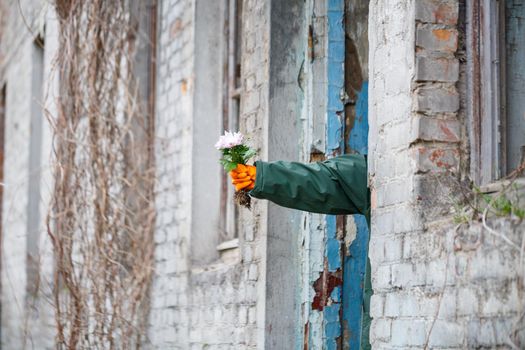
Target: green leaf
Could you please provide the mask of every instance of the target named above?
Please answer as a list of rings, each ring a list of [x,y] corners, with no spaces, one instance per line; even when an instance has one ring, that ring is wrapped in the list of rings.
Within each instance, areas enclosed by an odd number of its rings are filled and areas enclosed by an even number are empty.
[[[234,147],[226,149],[221,150],[223,155],[220,160],[220,164],[224,167],[224,169],[228,172],[236,168],[238,164],[246,164],[248,160],[256,155],[256,151],[253,149],[245,145],[239,145]]]
[[[232,162],[225,165],[225,168],[226,172],[229,172],[233,170],[237,167],[237,163],[234,163]]]
[[[247,162],[248,160],[256,155],[256,150],[251,148],[247,148],[249,149],[244,153],[244,161]]]
[[[220,159],[220,163],[224,168],[227,171],[225,172],[229,172],[237,167],[237,163],[233,162],[223,158],[224,159]]]

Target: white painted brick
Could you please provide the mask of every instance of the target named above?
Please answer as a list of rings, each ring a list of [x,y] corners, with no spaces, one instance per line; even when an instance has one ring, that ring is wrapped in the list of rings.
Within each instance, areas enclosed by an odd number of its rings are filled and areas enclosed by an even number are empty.
[[[479,304],[479,298],[474,288],[463,287],[458,290],[458,302],[457,307],[458,311],[458,315],[469,315],[474,314],[478,312]]]
[[[394,237],[390,237],[386,240],[385,241],[385,249],[384,247],[385,255],[385,262],[399,261],[402,257],[403,240],[403,236],[399,235],[395,235]]]
[[[257,280],[258,276],[258,265],[256,264],[251,264],[249,268],[248,279],[253,281]]]
[[[389,265],[382,265],[384,266],[379,266],[372,274],[372,283],[374,290],[377,289],[377,290],[388,289],[391,287],[391,270]]]
[[[390,317],[428,317],[437,315],[437,308],[438,302],[436,297],[427,297],[417,293],[412,292],[400,293],[402,292],[394,293],[393,292],[386,295],[385,304],[385,316]]]
[[[460,347],[463,345],[465,333],[462,325],[456,323],[439,320],[437,320],[434,325],[431,333],[429,339],[429,347],[442,348]]]
[[[392,320],[392,330],[391,345],[396,346],[404,347],[413,346],[421,346],[425,344],[426,338],[426,325],[424,321],[414,320]]]
[[[407,179],[402,179],[388,182],[383,185],[377,187],[376,190],[378,191],[377,204],[380,207],[403,203],[407,203],[413,199],[412,181],[411,177]],[[406,132],[406,128],[404,131]]]
[[[248,315],[248,311],[247,307],[243,306],[240,306],[238,312],[238,323],[241,325],[246,325],[248,320],[247,319]]]
[[[391,336],[391,333],[392,321],[387,319],[379,318],[378,319],[374,319],[372,320],[371,331],[371,337],[374,339],[382,341],[389,341]]]
[[[248,310],[248,323],[250,324],[254,324],[256,323],[257,311],[256,307],[250,307]]]
[[[401,287],[420,286],[425,285],[425,281],[426,275],[425,269],[417,264],[407,263],[401,263],[392,265],[392,285],[395,287]]]
[[[495,329],[491,320],[489,319],[474,319],[476,320],[469,321],[467,327],[467,344],[468,348],[474,348],[491,347],[495,342],[496,337],[495,333]]]
[[[457,292],[454,287],[452,288],[448,288],[444,291],[439,304],[439,315],[438,313],[439,318],[448,319],[453,319],[456,317],[457,303]]]
[[[384,309],[385,299],[383,295],[375,294],[371,296],[371,301],[370,314],[372,318],[384,317]]]

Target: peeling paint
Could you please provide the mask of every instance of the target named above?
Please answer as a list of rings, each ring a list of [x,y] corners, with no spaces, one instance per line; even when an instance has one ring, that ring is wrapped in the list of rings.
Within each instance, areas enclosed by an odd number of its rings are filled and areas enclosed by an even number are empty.
[[[365,0],[347,0],[346,33],[347,52],[345,59],[345,89],[353,103],[351,101],[345,105],[346,121],[345,144],[347,153],[368,154],[368,134],[369,130],[368,117],[368,102],[369,98],[368,69],[368,20],[369,2]],[[340,323],[343,327],[342,334],[342,349],[359,349],[361,345],[364,304],[364,292],[367,264],[369,233],[366,218],[361,215],[354,215],[348,219],[344,238],[342,302],[342,313]]]
[[[341,278],[341,271],[331,272],[324,270],[320,275],[318,279],[314,282],[313,286],[315,294],[312,304],[312,309],[315,310],[322,311],[326,306],[331,304],[340,302],[340,295],[333,295],[334,291],[338,294],[341,292],[340,286],[344,283]]]
[[[368,154],[368,132],[369,128],[368,119],[368,81],[365,81],[357,95],[357,99],[355,109],[355,117],[354,124],[350,132],[350,136],[348,142],[348,146],[351,150],[360,154]]]
[[[324,318],[325,334],[326,338],[325,342],[325,346],[327,350],[334,350],[338,349],[338,345],[342,339],[340,339],[341,333],[341,327],[339,315],[340,315],[341,304],[334,304],[327,307],[324,312]]]
[[[327,53],[328,59],[327,74],[328,92],[326,139],[326,155],[331,156],[336,156],[344,153],[344,129],[345,125],[344,106],[342,99],[344,93],[345,43],[344,20],[344,0],[329,0],[327,17],[328,21],[327,42]],[[341,324],[340,316],[342,296],[342,270],[342,246],[338,231],[338,221],[336,216],[326,216],[325,270],[321,276],[323,283],[322,293],[318,296],[317,291],[312,307],[323,311],[324,323],[324,348],[330,350],[339,348],[341,344]]]
[[[303,346],[303,350],[308,350],[309,348],[309,325],[310,325],[308,321],[307,321],[304,326],[304,331]]]
[[[358,349],[360,344],[364,294],[363,287],[365,283],[366,263],[368,252],[369,231],[365,217],[361,215],[354,215],[354,220],[356,227],[357,236],[346,249],[343,278],[343,303],[344,307],[343,314],[343,322],[348,328],[347,332],[348,338],[344,337],[349,349]]]
[[[327,238],[326,245],[326,258],[328,263],[328,267],[329,271],[333,272],[341,268],[341,243],[337,237],[337,216],[326,216],[326,226]]]

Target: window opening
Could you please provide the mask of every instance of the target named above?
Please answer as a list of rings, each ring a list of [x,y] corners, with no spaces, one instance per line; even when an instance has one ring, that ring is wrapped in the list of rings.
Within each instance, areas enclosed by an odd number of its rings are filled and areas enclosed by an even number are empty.
[[[239,131],[240,110],[241,88],[241,60],[242,26],[242,0],[228,0],[227,17],[225,23],[225,41],[227,45],[226,54],[225,77],[223,86],[224,90],[224,103],[223,126],[224,130]],[[238,235],[237,219],[238,215],[238,208],[233,199],[234,191],[232,187],[228,183],[228,175],[223,172],[222,177],[221,202],[221,220],[222,236],[220,240],[224,241],[236,239]]]
[[[523,112],[525,108],[525,48],[520,41],[525,34],[525,28],[521,23],[525,15],[525,0],[468,0],[468,7],[468,39],[469,105],[470,130],[472,163],[472,172],[475,182],[481,185],[503,178],[517,169],[525,159],[525,118]]]

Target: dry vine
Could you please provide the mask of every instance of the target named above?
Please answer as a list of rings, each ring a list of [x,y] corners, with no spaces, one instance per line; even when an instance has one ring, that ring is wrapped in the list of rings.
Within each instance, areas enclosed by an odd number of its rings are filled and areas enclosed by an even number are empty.
[[[133,1],[119,0],[110,1],[56,0],[55,5],[60,24],[59,36],[60,44],[57,60],[60,70],[60,93],[56,115],[50,118],[54,128],[55,183],[47,223],[54,250],[55,270],[53,282],[57,349],[121,349],[140,348],[144,340],[148,293],[151,283],[153,264],[154,201],[153,122],[139,96],[133,69],[136,46],[138,23],[131,10]]]

